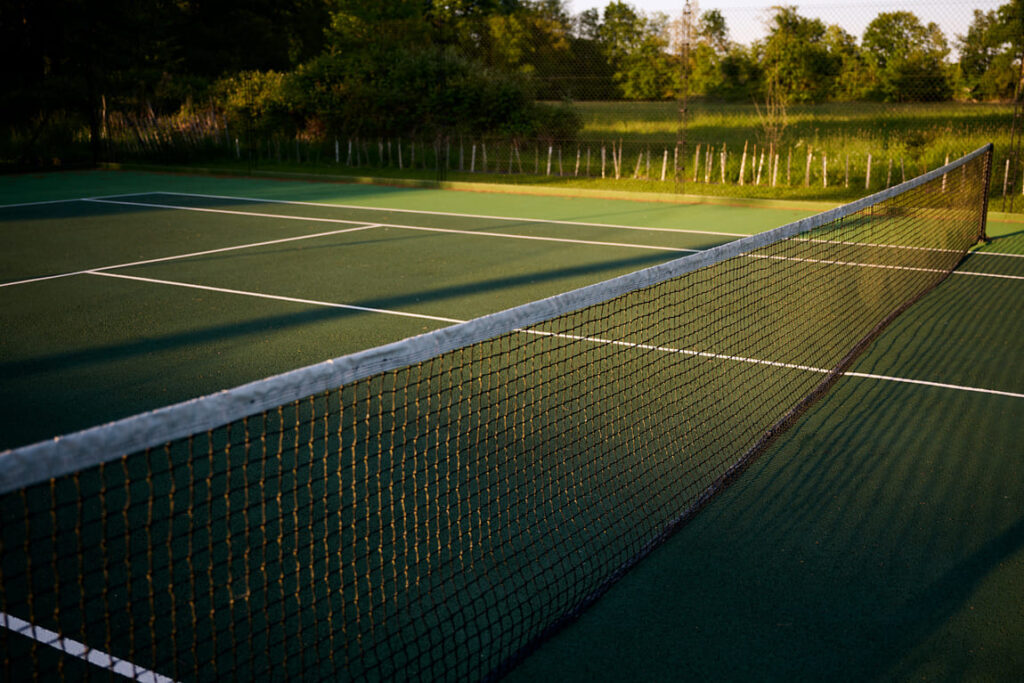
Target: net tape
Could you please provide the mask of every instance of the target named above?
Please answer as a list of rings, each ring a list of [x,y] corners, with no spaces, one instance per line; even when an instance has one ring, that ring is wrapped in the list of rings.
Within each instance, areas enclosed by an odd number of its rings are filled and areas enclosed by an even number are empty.
[[[270,673],[306,678],[482,678],[502,674],[542,638],[574,615],[726,484],[818,394],[892,317],[943,279],[984,232],[991,145],[938,170],[840,209],[580,290],[59,439],[0,454],[0,607],[8,617],[174,679],[254,678]],[[5,673],[76,671],[57,651],[0,628]]]

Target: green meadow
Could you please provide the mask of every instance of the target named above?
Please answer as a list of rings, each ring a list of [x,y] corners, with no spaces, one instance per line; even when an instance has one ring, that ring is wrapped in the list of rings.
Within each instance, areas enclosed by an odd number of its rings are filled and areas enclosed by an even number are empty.
[[[786,109],[779,148],[767,149],[764,121],[756,105],[691,100],[683,123],[678,102],[574,102],[582,124],[575,139],[512,140],[498,137],[480,139],[458,134],[451,136],[442,155],[448,158],[447,180],[595,190],[679,193],[732,197],[848,201],[906,180],[990,142],[996,145],[991,194],[994,209],[1000,208],[1011,134],[1012,105],[997,103],[835,103],[792,105]],[[411,138],[358,140],[338,140],[267,142],[168,156],[122,154],[124,162],[145,158],[160,163],[232,173],[249,172],[435,181],[438,177],[436,151],[431,140],[417,140],[415,152]],[[1018,169],[1010,190],[1016,211],[1024,211],[1021,183],[1024,169]]]

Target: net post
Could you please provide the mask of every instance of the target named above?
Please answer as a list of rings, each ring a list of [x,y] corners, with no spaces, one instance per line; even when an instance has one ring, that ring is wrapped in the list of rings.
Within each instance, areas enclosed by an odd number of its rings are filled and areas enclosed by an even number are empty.
[[[989,238],[987,234],[987,217],[989,205],[989,196],[994,153],[994,145],[990,142],[985,147],[985,158],[983,176],[983,202],[979,224],[978,242],[988,242]]]

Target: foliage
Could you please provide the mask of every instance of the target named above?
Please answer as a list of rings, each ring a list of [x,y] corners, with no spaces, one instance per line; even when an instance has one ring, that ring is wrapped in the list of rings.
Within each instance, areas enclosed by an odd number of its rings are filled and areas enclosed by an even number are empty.
[[[264,135],[275,133],[295,134],[296,126],[295,112],[297,103],[289,91],[288,77],[284,73],[273,71],[244,71],[218,81],[213,89],[228,116],[231,126],[238,130]]]
[[[595,29],[596,38],[601,50],[614,71],[614,79],[619,84],[623,98],[635,100],[665,99],[671,97],[678,86],[678,67],[674,65],[668,53],[667,18],[663,15],[645,16],[621,0],[615,0],[605,7],[602,21]]]
[[[872,69],[874,81],[871,95],[885,101],[940,101],[949,99],[952,93],[948,70],[944,61],[949,52],[949,47],[943,34],[936,24],[930,23],[926,26],[911,12],[881,12],[865,29],[863,47],[867,62]]]
[[[974,11],[974,18],[966,34],[957,38],[960,54],[959,68],[962,81],[963,94],[966,98],[980,100],[1007,99],[1013,97],[1020,75],[1020,60],[1024,45],[1024,0],[1017,0],[990,12]]]
[[[573,16],[564,0],[116,0],[100,3],[81,0],[9,0],[0,5],[0,56],[7,70],[0,94],[0,121],[9,132],[3,157],[33,164],[56,157],[54,148],[88,146],[94,161],[101,158],[109,116],[154,117],[202,109],[215,124],[226,116],[233,128],[256,135],[319,135],[328,131],[358,135],[439,134],[448,131],[572,137],[578,124],[567,105],[549,106],[537,102],[576,99],[673,100],[681,91],[685,71],[687,93],[718,100],[762,103],[769,94],[783,104],[864,101],[1006,100],[1012,97],[1020,79],[1020,56],[1024,48],[1024,0],[1010,0],[995,11],[977,11],[965,35],[956,37],[959,61],[950,63],[950,43],[935,24],[924,24],[912,12],[881,12],[859,37],[786,6],[773,7],[764,39],[748,46],[732,42],[723,12],[711,9],[694,18],[684,65],[679,22],[618,0]]]
[[[840,67],[840,61],[834,53],[829,50],[829,44],[826,40],[827,30],[825,25],[820,19],[809,19],[798,15],[796,7],[788,6],[775,8],[766,40],[755,48],[765,68],[777,82],[777,88],[786,99],[795,102],[819,102],[827,98]]]

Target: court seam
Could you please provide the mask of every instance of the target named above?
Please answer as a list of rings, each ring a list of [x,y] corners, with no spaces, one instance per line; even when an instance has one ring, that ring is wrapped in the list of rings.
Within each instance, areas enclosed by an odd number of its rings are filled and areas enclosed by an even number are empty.
[[[376,313],[387,315],[425,319],[456,324],[466,322],[465,320],[430,315],[297,298],[174,281],[105,272],[85,272],[89,274],[124,279],[252,297]],[[817,367],[695,350],[683,349],[592,337],[551,332],[527,328],[517,328],[518,332],[540,336],[546,336],[647,350],[747,363],[826,374],[832,370]],[[1024,393],[1009,392],[970,386],[866,373],[844,372],[845,376],[913,384],[1016,398],[1024,398]]]

